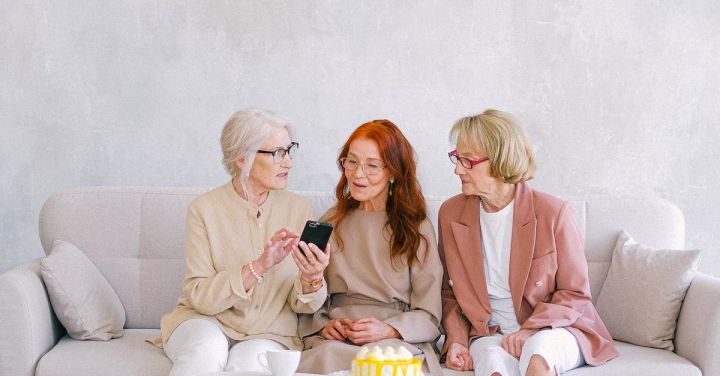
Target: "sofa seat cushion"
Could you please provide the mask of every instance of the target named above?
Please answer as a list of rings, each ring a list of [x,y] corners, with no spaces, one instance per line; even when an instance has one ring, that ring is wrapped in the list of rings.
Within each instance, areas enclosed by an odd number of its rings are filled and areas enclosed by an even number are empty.
[[[563,374],[565,376],[589,376],[612,375],[621,376],[625,375],[632,376],[646,375],[661,376],[674,376],[678,375],[689,376],[702,376],[700,369],[687,360],[672,352],[665,350],[638,346],[623,342],[615,341],[619,356],[602,366],[598,367],[591,367],[585,366]]]
[[[619,356],[602,366],[598,367],[585,366],[565,373],[562,376],[639,376],[643,375],[662,376],[702,376],[701,372],[695,365],[676,354],[666,350],[643,347],[623,342],[614,341],[619,352]],[[473,372],[457,372],[443,367],[443,376],[473,376]]]
[[[157,329],[125,329],[122,337],[105,342],[95,341],[79,341],[66,336],[61,339],[57,345],[40,359],[36,371],[36,376],[59,376],[94,375],[113,376],[168,375],[172,364],[163,351],[149,343],[145,342],[146,339],[159,336],[161,332]]]

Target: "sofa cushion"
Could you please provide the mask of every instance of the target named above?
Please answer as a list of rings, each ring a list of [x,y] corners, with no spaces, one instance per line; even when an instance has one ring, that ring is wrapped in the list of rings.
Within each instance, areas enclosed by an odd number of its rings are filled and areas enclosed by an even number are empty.
[[[682,301],[695,273],[700,256],[700,250],[658,250],[638,244],[627,232],[623,231],[618,235],[609,272],[597,300],[597,310],[613,338],[639,345],[668,350],[672,351],[675,328]]]
[[[125,323],[125,314],[124,309],[116,293],[94,264],[83,252],[73,245],[57,239],[49,256],[41,260],[41,275],[46,286],[51,304],[58,319],[63,325],[71,337],[80,340],[106,340],[122,336],[122,330]]]
[[[600,367],[585,366],[566,372],[562,376],[613,376],[628,375],[677,376],[701,376],[702,374],[699,368],[687,360],[672,352],[658,349],[643,347],[623,342],[614,341],[620,355]],[[443,366],[443,376],[474,376],[473,371],[460,372],[448,369]]]
[[[90,187],[76,189],[54,195],[44,204],[40,216],[40,237],[44,250],[49,253],[54,240],[61,239],[72,242],[90,258],[115,290],[125,309],[126,317],[125,327],[137,329],[159,328],[160,317],[174,308],[180,295],[184,272],[184,250],[185,222],[187,208],[193,199],[207,190],[199,188],[135,188]]]
[[[66,336],[50,351],[41,358],[37,367],[36,376],[74,376],[78,375],[129,376],[135,376],[168,375],[172,364],[162,350],[146,342],[146,339],[160,335],[160,331],[153,329],[126,329],[122,337],[105,342],[89,341],[78,341]]]
[[[586,366],[564,373],[563,376],[598,376],[605,375],[609,376],[624,375],[642,375],[665,376],[675,376],[679,375],[688,376],[701,376],[702,374],[699,368],[687,360],[672,352],[663,350],[639,346],[623,342],[615,341],[619,356],[599,367],[594,367]]]

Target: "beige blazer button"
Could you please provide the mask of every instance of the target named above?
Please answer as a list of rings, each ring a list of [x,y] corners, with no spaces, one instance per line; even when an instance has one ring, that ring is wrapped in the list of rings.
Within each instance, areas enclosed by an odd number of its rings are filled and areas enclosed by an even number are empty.
[[[543,283],[542,281],[537,281],[536,283],[535,281],[535,286],[538,287],[542,287]]]
[[[450,287],[453,287],[454,284],[452,280],[449,280],[448,283]]]

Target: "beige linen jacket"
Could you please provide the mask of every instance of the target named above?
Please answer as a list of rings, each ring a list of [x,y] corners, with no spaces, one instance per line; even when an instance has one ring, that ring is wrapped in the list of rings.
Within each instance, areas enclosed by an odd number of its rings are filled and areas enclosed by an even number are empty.
[[[158,345],[166,343],[176,327],[186,320],[196,318],[209,320],[217,324],[230,339],[241,341],[258,338],[274,340],[291,349],[302,349],[303,345],[297,334],[297,313],[312,313],[321,307],[327,295],[326,286],[313,293],[303,295],[297,267],[292,258],[288,257],[267,272],[263,284],[256,284],[246,292],[241,271],[242,267],[263,253],[263,246],[278,229],[285,227],[294,232],[301,232],[307,219],[312,219],[312,206],[303,198],[287,191],[271,191],[265,203],[259,207],[241,198],[230,182],[195,199],[188,209],[185,251],[186,269],[182,292],[175,310],[161,318],[162,343],[157,339],[152,342]]]

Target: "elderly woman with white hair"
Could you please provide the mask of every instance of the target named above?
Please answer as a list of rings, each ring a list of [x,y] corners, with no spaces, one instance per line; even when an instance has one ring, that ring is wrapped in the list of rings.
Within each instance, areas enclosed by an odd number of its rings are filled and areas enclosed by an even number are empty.
[[[270,112],[257,109],[247,109],[233,114],[222,131],[221,142],[224,166],[232,177],[231,181],[196,198],[189,207],[186,225],[185,257],[186,273],[177,307],[161,319],[161,337],[152,342],[162,347],[174,365],[169,375],[194,375],[224,371],[261,371],[258,361],[258,354],[273,349],[302,349],[303,345],[297,334],[297,313],[312,313],[322,306],[327,294],[323,273],[330,256],[313,245],[300,242],[298,233],[313,214],[311,205],[299,195],[284,191],[292,164],[291,157],[300,145],[292,140],[293,132],[290,122]]]

